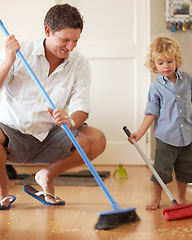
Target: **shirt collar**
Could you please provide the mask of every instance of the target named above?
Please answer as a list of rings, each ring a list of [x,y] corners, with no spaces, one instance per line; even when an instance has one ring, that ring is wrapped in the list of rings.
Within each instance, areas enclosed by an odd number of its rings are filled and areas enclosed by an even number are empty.
[[[181,76],[181,74],[180,70],[177,69],[176,71],[176,75],[178,79],[183,80]]]
[[[44,41],[46,39],[42,39],[44,40],[38,42],[32,53],[32,55],[40,56],[42,56],[40,55],[45,56]]]
[[[160,74],[158,74],[158,80],[164,83],[165,84],[170,80],[166,77]],[[175,74],[176,72],[177,79],[182,80],[181,74],[180,70],[176,69]]]

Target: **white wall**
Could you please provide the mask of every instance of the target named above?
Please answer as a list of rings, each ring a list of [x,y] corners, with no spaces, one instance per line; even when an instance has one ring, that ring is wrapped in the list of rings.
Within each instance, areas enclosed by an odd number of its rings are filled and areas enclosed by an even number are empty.
[[[149,12],[149,0],[99,0],[95,1],[85,0],[74,0],[74,5],[81,10],[85,20],[85,26],[78,47],[79,51],[88,58],[91,66],[92,79],[91,90],[91,99],[92,111],[89,118],[88,123],[102,130],[107,138],[107,146],[105,152],[94,161],[94,164],[144,164],[143,159],[136,152],[134,147],[128,143],[127,138],[122,128],[126,124],[131,131],[135,131],[140,125],[143,119],[148,86],[148,75],[144,65],[144,61],[149,38],[149,24],[148,20]],[[148,144],[146,134],[139,142],[144,152],[148,155]]]
[[[10,0],[4,1],[6,0],[0,0],[0,18],[4,24],[10,34],[14,34],[18,40],[37,39],[41,39],[44,37],[43,24],[44,17],[47,10],[57,2],[56,0]],[[0,49],[3,45],[5,40],[5,36],[0,28]]]
[[[184,60],[184,64],[182,68],[182,70],[183,70],[191,74],[192,74],[192,53],[191,55],[192,47],[192,30],[189,30],[185,32],[181,30],[176,30],[176,32],[171,32],[171,30],[167,28],[167,24],[165,20],[165,0],[150,0],[151,2],[151,40],[152,40],[158,36],[166,36],[174,39],[178,41],[181,47],[183,54]]]

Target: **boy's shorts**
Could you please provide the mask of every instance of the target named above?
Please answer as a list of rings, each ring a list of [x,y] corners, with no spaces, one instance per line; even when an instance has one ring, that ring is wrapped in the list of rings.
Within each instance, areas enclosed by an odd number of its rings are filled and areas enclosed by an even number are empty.
[[[156,138],[156,151],[155,162],[154,167],[162,180],[166,184],[167,184],[173,181],[172,176],[173,170],[174,168],[176,180],[180,182],[191,183],[192,181],[192,143],[187,146],[179,147],[177,147],[167,144]],[[153,175],[151,179],[154,182],[159,183]]]
[[[65,130],[57,125],[52,128],[46,138],[41,142],[37,139],[31,135],[22,133],[18,130],[12,128],[0,123],[0,127],[6,136],[6,141],[5,148],[7,152],[7,163],[22,164],[46,164],[55,162],[68,156],[71,154],[72,143],[65,131]],[[85,124],[78,129],[71,131],[75,137],[79,131],[85,126],[88,126]]]

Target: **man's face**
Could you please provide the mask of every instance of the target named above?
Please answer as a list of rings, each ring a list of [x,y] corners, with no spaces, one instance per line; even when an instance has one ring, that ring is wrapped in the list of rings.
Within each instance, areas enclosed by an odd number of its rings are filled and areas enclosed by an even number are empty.
[[[46,46],[48,50],[49,51],[58,58],[63,59],[67,58],[69,56],[69,52],[73,51],[73,50],[77,45],[77,43],[80,37],[81,31],[81,29],[79,28],[75,29],[71,28],[65,28],[52,34],[48,25],[45,28],[46,37],[47,35],[46,42]]]

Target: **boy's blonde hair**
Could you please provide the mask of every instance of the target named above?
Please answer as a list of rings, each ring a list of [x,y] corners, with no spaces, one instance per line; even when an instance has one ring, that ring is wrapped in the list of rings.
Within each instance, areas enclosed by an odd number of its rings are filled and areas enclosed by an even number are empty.
[[[158,59],[158,58],[161,59],[163,55],[163,58],[168,59],[170,58],[170,53],[175,59],[177,68],[180,68],[183,63],[183,59],[181,50],[179,45],[177,41],[174,40],[167,37],[158,37],[151,43],[150,47],[149,52],[146,57],[146,59],[145,66],[153,73],[157,73],[157,69],[156,69],[154,61]]]

